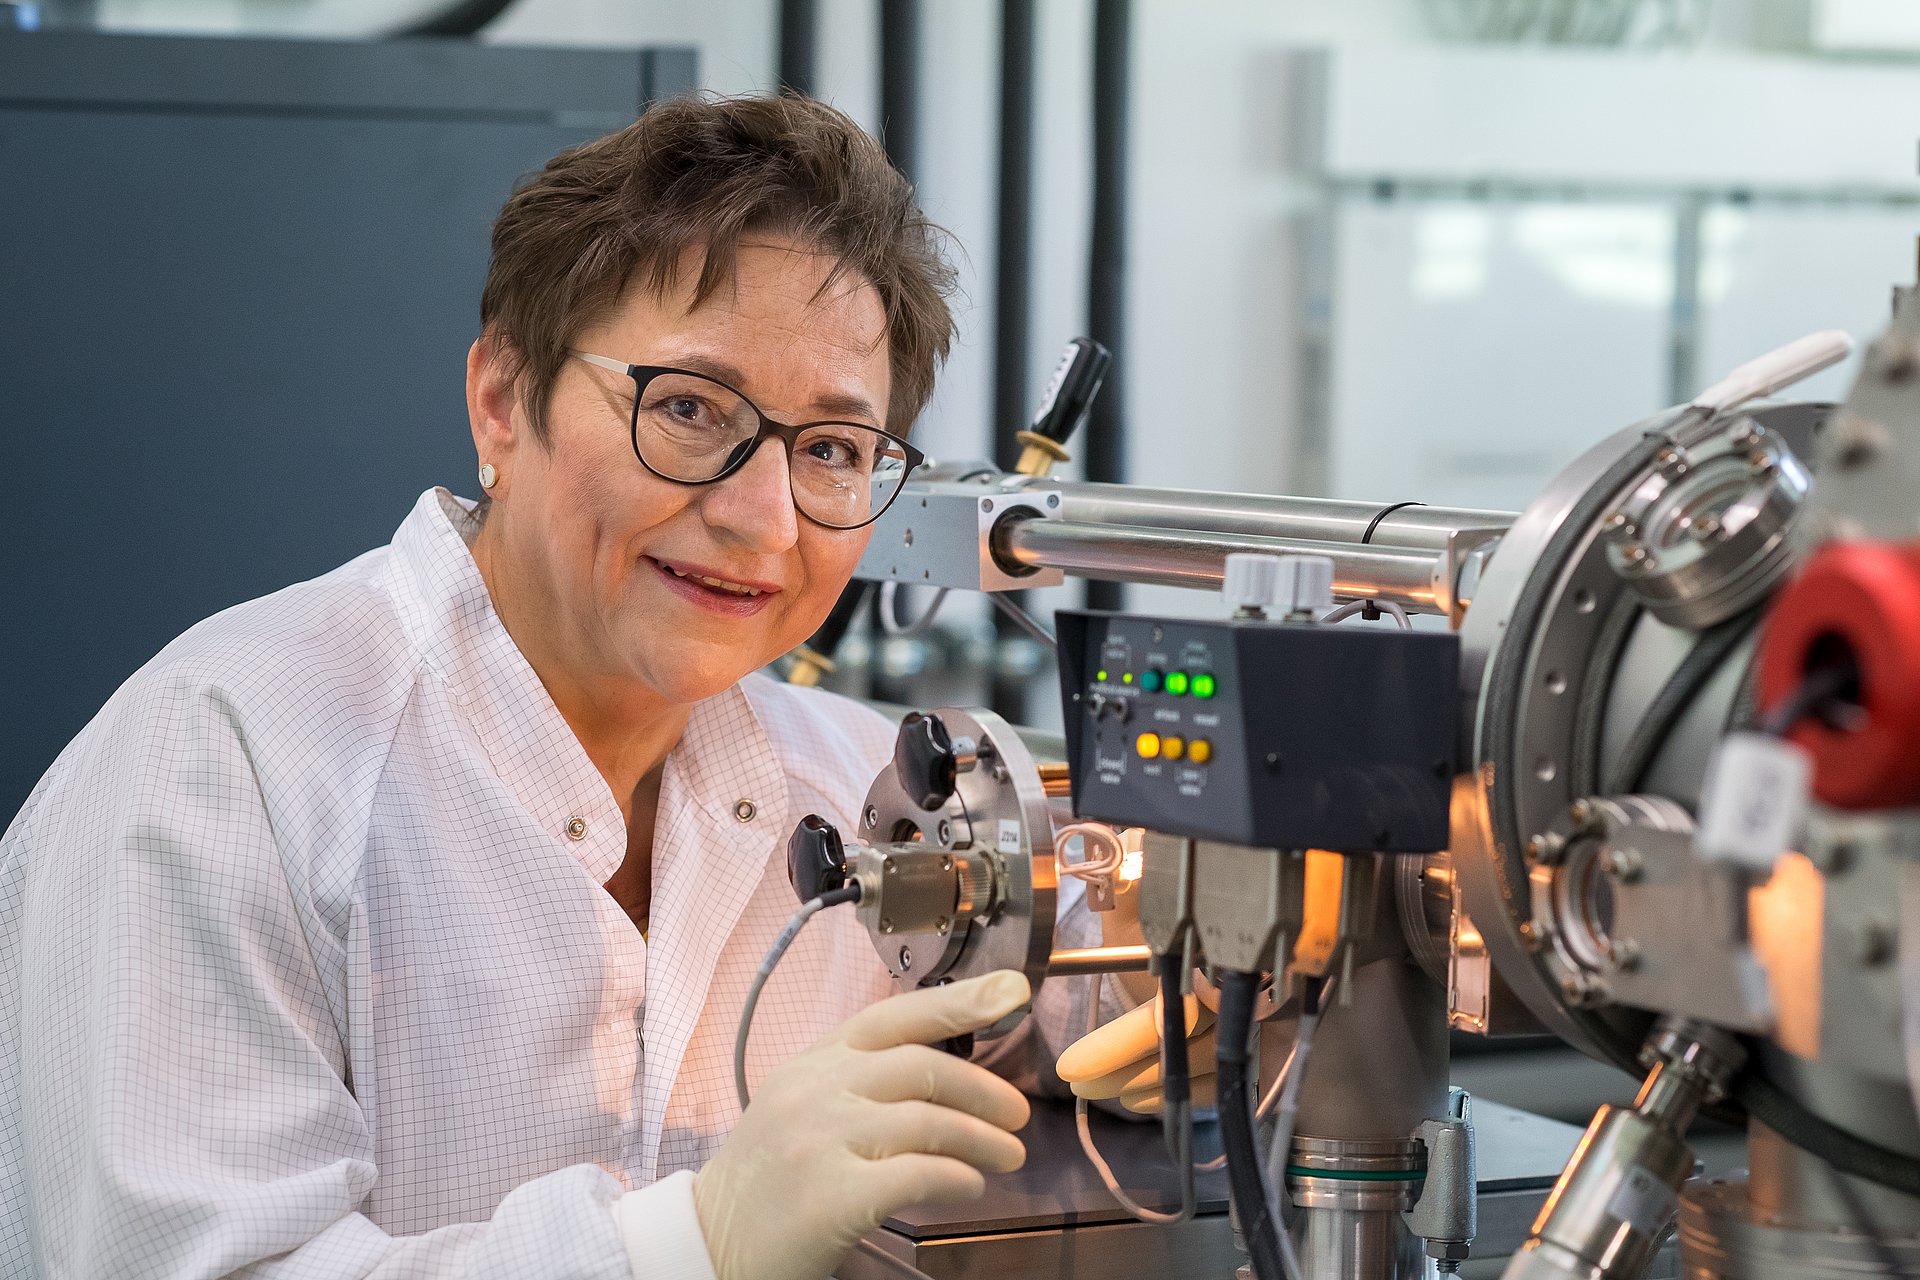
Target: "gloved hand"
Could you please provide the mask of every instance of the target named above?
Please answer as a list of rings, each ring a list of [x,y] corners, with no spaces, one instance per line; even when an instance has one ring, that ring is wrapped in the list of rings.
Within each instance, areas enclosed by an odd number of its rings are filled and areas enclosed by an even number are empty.
[[[983,1028],[1029,1000],[1029,984],[1021,974],[1003,971],[967,981],[900,994],[868,1007],[768,1075],[725,1144],[693,1179],[693,1198],[717,1280],[817,1280],[828,1275],[855,1243],[900,1208],[927,1201],[975,1199],[985,1192],[983,1171],[1009,1172],[1024,1164],[1025,1146],[1011,1134],[1028,1120],[1030,1104],[1016,1088],[980,1067],[927,1046],[931,1042]]]
[[[1157,1112],[1161,1101],[1159,1050],[1162,1001],[1158,996],[1078,1039],[1059,1056],[1055,1070],[1077,1095],[1093,1100],[1117,1098],[1126,1109],[1142,1113]],[[1194,1106],[1212,1106],[1215,1101],[1216,1066],[1214,1016],[1192,996],[1185,997],[1186,1052]]]

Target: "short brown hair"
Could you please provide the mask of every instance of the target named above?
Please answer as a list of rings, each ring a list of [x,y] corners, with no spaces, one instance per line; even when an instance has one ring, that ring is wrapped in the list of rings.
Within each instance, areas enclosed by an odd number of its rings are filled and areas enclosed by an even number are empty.
[[[836,258],[835,276],[850,270],[875,288],[885,309],[890,374],[888,428],[903,435],[932,395],[935,369],[949,352],[954,324],[946,301],[956,276],[941,252],[943,233],[920,213],[911,187],[876,142],[844,113],[808,97],[684,98],[656,105],[618,132],[561,153],[517,186],[493,226],[491,260],[479,310],[483,331],[507,341],[503,354],[535,431],[543,439],[550,392],[577,333],[602,318],[635,280],[662,295],[674,287],[684,254],[703,248],[706,256],[694,294],[696,305],[731,280],[742,237],[757,233],[784,234]]]

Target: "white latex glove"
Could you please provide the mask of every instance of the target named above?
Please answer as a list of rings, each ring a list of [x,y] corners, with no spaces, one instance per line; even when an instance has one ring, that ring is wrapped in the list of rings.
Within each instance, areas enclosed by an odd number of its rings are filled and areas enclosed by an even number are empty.
[[[1095,1100],[1118,1098],[1125,1108],[1140,1113],[1158,1112],[1161,1098],[1161,1077],[1159,1059],[1161,1000],[1157,996],[1075,1041],[1059,1057],[1055,1069],[1076,1095]],[[1194,1106],[1212,1106],[1215,1100],[1216,1046],[1213,1014],[1190,995],[1186,998],[1187,1056]]]
[[[1030,999],[1029,984],[1021,974],[1003,971],[967,981],[900,994],[870,1006],[767,1076],[726,1143],[693,1179],[694,1203],[718,1280],[815,1280],[827,1276],[859,1239],[901,1208],[924,1202],[976,1199],[986,1190],[983,1171],[1010,1172],[1024,1164],[1025,1148],[1012,1132],[1027,1123],[1030,1103],[1011,1083],[926,1044],[985,1027]]]

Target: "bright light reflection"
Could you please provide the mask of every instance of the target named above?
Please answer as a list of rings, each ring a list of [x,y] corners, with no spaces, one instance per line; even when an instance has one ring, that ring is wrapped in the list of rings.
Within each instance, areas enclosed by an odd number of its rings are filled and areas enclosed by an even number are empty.
[[[1597,301],[1650,309],[1664,309],[1673,303],[1674,225],[1672,213],[1661,208],[1594,207],[1539,205],[1518,209],[1513,215],[1513,243],[1573,293]]]
[[[1415,298],[1437,300],[1469,296],[1484,289],[1488,275],[1488,258],[1492,240],[1491,214],[1483,208],[1442,207],[1423,211],[1416,225],[1412,288]]]

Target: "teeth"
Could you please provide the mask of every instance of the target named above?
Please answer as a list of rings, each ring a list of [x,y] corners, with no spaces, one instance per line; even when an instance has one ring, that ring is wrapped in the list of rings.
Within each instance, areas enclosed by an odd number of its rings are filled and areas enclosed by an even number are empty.
[[[689,574],[662,562],[663,567],[675,576],[694,580],[714,588],[749,597],[754,597],[762,594],[762,590],[704,575]]]

